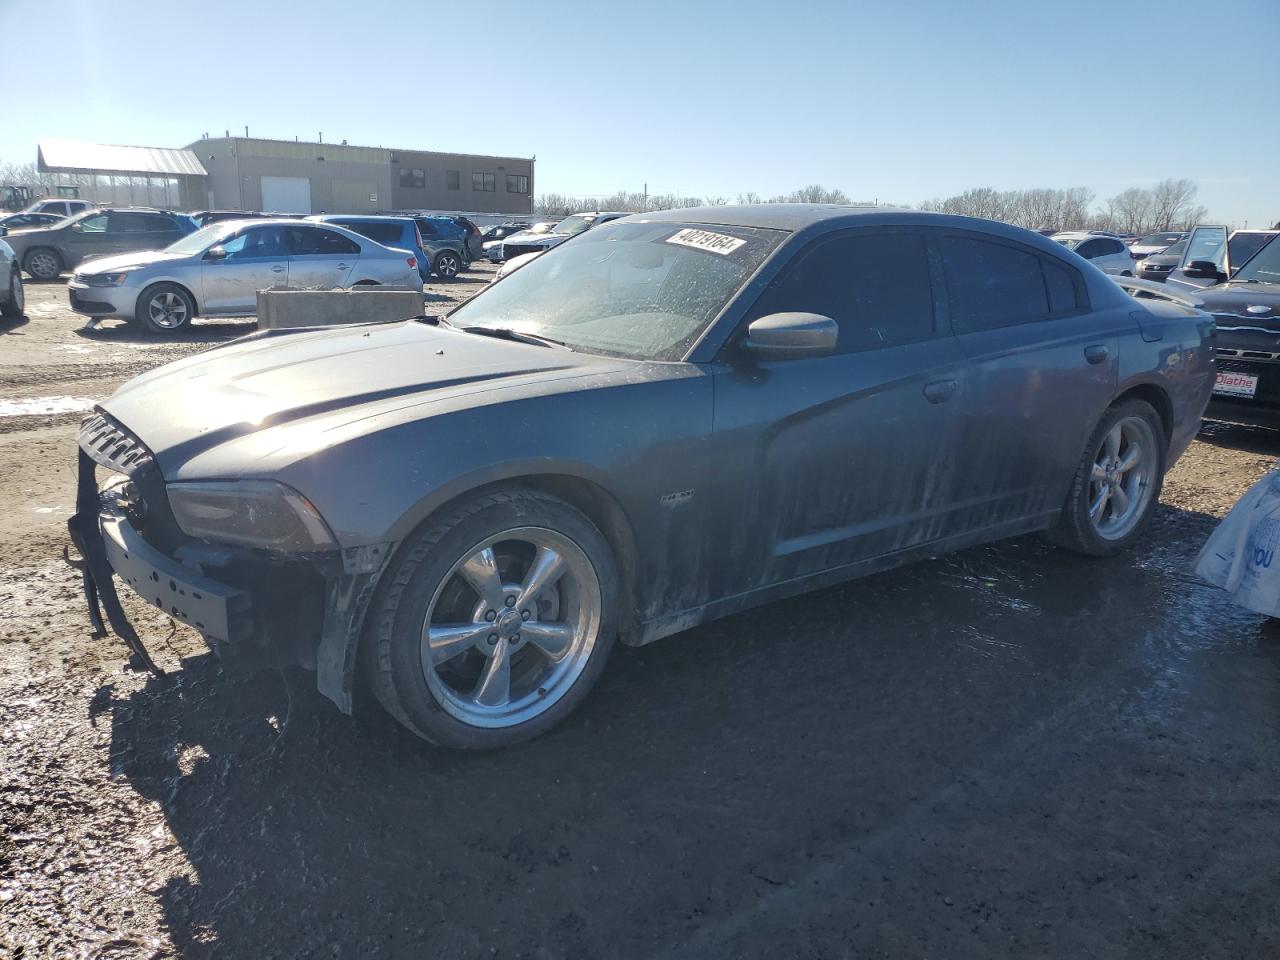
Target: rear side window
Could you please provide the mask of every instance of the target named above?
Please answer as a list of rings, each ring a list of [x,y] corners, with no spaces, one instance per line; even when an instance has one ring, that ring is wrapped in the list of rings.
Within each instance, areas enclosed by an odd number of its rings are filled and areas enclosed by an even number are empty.
[[[172,218],[158,214],[141,214],[144,224],[144,229],[151,232],[172,232],[179,229],[178,223]]]
[[[1029,251],[999,243],[945,234],[940,243],[953,323],[960,328],[971,331],[992,329],[1043,318],[1049,314],[1049,300],[1041,257]]]
[[[344,227],[385,245],[395,245],[402,242],[403,229],[400,224],[371,221],[355,221],[353,222],[338,222]]]
[[[1050,311],[1054,314],[1068,313],[1075,310],[1080,305],[1073,273],[1065,266],[1047,258],[1042,258],[1042,267],[1049,300]]]
[[[147,228],[147,219],[145,215],[126,212],[114,212],[108,215],[108,231],[114,233],[134,233],[145,232]]]
[[[291,256],[324,255],[332,255],[337,256],[359,254],[360,248],[355,242],[335,232],[318,228],[297,226],[285,228],[288,251]]]
[[[787,267],[762,296],[751,313],[754,318],[778,312],[809,312],[829,316],[840,326],[836,352],[845,353],[927,338],[934,333],[934,309],[924,234],[916,233],[865,232],[823,241]]]
[[[428,221],[422,220],[416,221],[421,237],[433,237],[438,235],[436,227]]]

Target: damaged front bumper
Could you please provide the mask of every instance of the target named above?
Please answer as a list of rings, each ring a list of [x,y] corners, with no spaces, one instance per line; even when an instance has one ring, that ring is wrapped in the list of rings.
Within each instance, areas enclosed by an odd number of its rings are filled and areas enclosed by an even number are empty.
[[[213,546],[182,536],[167,508],[163,482],[150,451],[123,427],[100,412],[85,420],[80,430],[76,508],[68,530],[81,559],[70,561],[81,570],[88,613],[95,637],[107,635],[102,611],[111,630],[128,645],[132,667],[162,674],[122,607],[113,578],[118,577],[150,605],[199,631],[215,654],[231,650],[252,662],[250,651],[267,654],[274,665],[295,663],[317,671],[318,688],[345,712],[351,713],[356,653],[361,625],[376,582],[391,552],[391,544],[332,552],[329,556],[289,557],[265,556],[250,550]],[[99,488],[97,467],[119,475]]]

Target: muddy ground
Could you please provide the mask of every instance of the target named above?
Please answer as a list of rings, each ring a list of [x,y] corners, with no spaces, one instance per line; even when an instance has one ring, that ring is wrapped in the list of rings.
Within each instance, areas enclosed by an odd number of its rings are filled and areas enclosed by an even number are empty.
[[[76,578],[58,559],[73,498],[74,432],[81,408],[136,373],[251,329],[242,322],[205,323],[172,342],[143,337],[114,322],[88,333],[67,309],[63,284],[29,285],[28,320],[0,327],[0,883],[0,956],[25,957],[970,957],[1280,957],[1280,637],[1191,576],[1192,559],[1218,517],[1280,453],[1280,434],[1211,425],[1169,476],[1157,521],[1139,550],[1115,560],[1089,561],[1026,539],[966,552],[741,615],[638,650],[618,649],[594,695],[553,734],[509,752],[471,757],[430,749],[373,710],[353,720],[338,714],[301,671],[241,675],[221,669],[188,631],[131,599],[126,602],[160,661],[179,670],[160,681],[124,671],[119,641],[89,639]],[[479,288],[480,270],[467,281],[430,288],[436,304]]]

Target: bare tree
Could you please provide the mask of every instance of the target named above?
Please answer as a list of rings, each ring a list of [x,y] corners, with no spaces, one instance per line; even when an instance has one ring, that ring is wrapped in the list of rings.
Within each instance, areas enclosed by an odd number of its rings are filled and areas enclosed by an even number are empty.
[[[737,195],[736,202],[741,205],[757,204],[762,202],[760,195],[752,191]]]
[[[1157,184],[1151,191],[1152,222],[1150,227],[1156,231],[1166,231],[1191,225],[1204,214],[1204,208],[1195,206],[1194,202],[1197,192],[1197,186],[1189,179],[1167,179]]]

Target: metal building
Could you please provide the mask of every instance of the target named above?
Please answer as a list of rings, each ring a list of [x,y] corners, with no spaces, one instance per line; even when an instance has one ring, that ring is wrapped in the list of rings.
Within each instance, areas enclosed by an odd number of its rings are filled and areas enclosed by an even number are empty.
[[[433,210],[529,216],[533,208],[533,159],[405,150],[315,142],[225,137],[199,139],[186,148],[207,171],[206,195],[200,207],[296,213],[371,213],[398,210]]]

